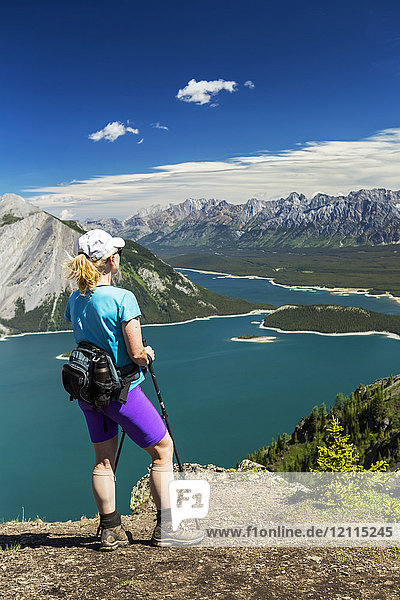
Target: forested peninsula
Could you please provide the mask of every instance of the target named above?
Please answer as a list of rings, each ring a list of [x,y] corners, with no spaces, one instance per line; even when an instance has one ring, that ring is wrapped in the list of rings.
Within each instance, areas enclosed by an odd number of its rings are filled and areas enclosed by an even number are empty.
[[[382,332],[392,333],[400,336],[400,315],[390,315],[367,310],[365,308],[322,304],[316,305],[284,305],[272,311],[266,317],[263,322],[263,326],[267,328],[274,328],[286,331],[308,331],[333,334],[369,332]]]
[[[271,442],[246,456],[246,458],[263,465],[270,471],[292,472],[309,471],[317,467],[318,446],[326,446],[329,438],[326,431],[326,426],[333,416],[338,419],[351,443],[356,447],[359,453],[359,462],[367,469],[378,460],[387,460],[390,470],[398,470],[400,466],[400,375],[380,379],[369,385],[361,385],[349,396],[345,396],[341,393],[337,394],[334,404],[328,409],[325,403],[314,407],[309,415],[299,422],[291,435],[278,433],[276,440],[272,438]]]

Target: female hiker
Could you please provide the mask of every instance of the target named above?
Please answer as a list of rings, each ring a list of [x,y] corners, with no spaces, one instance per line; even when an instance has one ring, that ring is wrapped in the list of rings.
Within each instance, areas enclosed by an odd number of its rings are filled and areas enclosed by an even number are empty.
[[[157,522],[150,541],[154,545],[183,544],[196,544],[196,535],[180,530],[173,532],[170,523],[170,507],[166,484],[173,478],[172,471],[173,442],[160,415],[139,386],[144,379],[143,371],[139,369],[138,378],[131,382],[125,404],[115,400],[100,408],[79,400],[79,405],[85,416],[95,455],[95,464],[91,476],[92,491],[100,516],[101,550],[112,550],[129,543],[115,504],[115,481],[114,472],[115,458],[118,442],[118,424],[122,427],[128,436],[140,447],[147,451],[151,457],[150,488],[157,510]],[[65,312],[65,319],[71,322],[76,342],[88,342],[108,352],[116,365],[120,368],[133,363],[144,368],[156,356],[151,346],[143,346],[140,323],[141,312],[133,292],[111,285],[111,277],[118,273],[124,240],[120,238],[114,238],[104,230],[90,230],[78,239],[78,255],[68,263],[68,277],[74,279],[79,289],[70,296]]]

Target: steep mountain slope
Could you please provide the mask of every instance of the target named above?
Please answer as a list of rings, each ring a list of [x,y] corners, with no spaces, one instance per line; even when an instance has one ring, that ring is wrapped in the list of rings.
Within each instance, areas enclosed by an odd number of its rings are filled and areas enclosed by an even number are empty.
[[[319,407],[314,407],[311,413],[297,424],[291,436],[285,433],[246,457],[263,465],[270,471],[308,471],[317,466],[316,460],[318,452],[317,446],[325,446],[328,439],[325,431],[327,420],[332,415],[339,419],[345,434],[350,436],[349,442],[354,444],[359,452],[361,464],[367,469],[375,462],[382,459],[387,460],[391,470],[399,470],[400,464],[400,375],[380,379],[369,385],[361,385],[348,397],[338,394],[335,402],[328,412],[324,403]]]
[[[57,300],[65,291],[73,288],[64,280],[63,265],[74,250],[78,234],[59,220],[30,204],[15,194],[4,194],[0,199],[0,278],[2,283],[0,290],[0,317],[3,323],[14,316],[15,308],[29,312],[46,303],[49,304],[51,315],[55,312]]]
[[[65,277],[64,267],[69,257],[76,253],[77,239],[82,232],[76,224],[63,222],[26,202],[19,196],[8,194],[0,197],[0,272],[2,284],[0,291],[0,332],[53,331],[69,328],[63,317],[66,302],[74,286]],[[137,297],[146,323],[180,321],[192,318],[212,315],[244,313],[262,306],[242,300],[225,297],[195,285],[148,250],[128,240],[122,260],[123,287],[132,290]]]
[[[216,249],[284,247],[332,247],[396,243],[400,242],[400,192],[380,189],[354,191],[346,196],[335,197],[319,193],[309,200],[302,194],[292,193],[287,197],[272,201],[262,201],[254,198],[241,205],[230,204],[223,200],[189,199],[180,204],[170,206],[163,210],[158,206],[141,212],[118,224],[117,219],[112,220],[114,231],[131,238],[156,251],[172,248],[188,247]],[[93,229],[103,221],[93,220],[86,224]]]

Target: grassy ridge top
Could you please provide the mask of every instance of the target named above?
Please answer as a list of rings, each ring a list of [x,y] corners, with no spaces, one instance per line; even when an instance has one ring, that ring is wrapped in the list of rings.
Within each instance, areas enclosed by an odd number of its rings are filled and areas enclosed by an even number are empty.
[[[283,306],[273,311],[265,318],[263,323],[265,327],[272,327],[288,331],[314,331],[324,333],[348,333],[373,331],[384,332],[389,332],[400,335],[400,315],[389,315],[367,310],[363,308],[323,304],[306,306],[290,305]]]

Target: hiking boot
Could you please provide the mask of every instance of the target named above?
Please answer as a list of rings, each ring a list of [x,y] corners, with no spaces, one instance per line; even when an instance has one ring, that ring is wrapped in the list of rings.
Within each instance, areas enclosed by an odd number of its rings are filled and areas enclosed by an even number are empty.
[[[151,545],[156,546],[187,546],[199,544],[204,537],[204,533],[200,530],[188,531],[190,530],[179,529],[175,531],[172,530],[172,523],[170,522],[162,524],[158,521],[152,534]]]
[[[101,534],[100,551],[111,551],[116,549],[119,547],[124,547],[129,544],[129,540],[125,531],[122,525],[120,525],[113,527],[103,528],[99,526],[98,533],[101,529]]]

